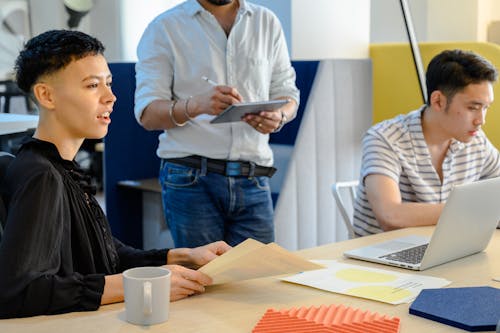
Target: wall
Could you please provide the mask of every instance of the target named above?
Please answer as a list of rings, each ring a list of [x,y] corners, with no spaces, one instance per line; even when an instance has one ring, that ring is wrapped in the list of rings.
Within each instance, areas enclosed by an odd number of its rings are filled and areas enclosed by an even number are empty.
[[[291,50],[293,46],[291,37],[292,35],[291,29],[292,25],[292,0],[250,0],[254,3],[263,6],[265,6],[271,10],[279,17],[285,36],[287,44],[289,50]]]
[[[312,60],[338,58],[368,58],[368,52],[370,11],[369,13],[370,0],[353,0],[349,1],[337,0],[316,0],[313,7],[309,0],[255,0],[254,3],[270,8],[280,19],[292,60]],[[172,0],[168,1],[150,0],[147,7],[135,0],[121,0],[121,35],[127,37],[123,39],[122,59],[126,61],[136,61],[135,49],[140,36],[149,21],[164,10],[182,1],[180,0]],[[330,33],[334,31],[343,31],[339,34]],[[314,18],[315,24],[311,24],[310,18]]]
[[[500,1],[492,1],[492,6],[490,14],[492,20],[500,20]]]
[[[365,58],[369,55],[365,45],[369,42],[370,0],[316,0],[312,7],[310,0],[255,0],[254,2],[268,7],[276,13],[282,24],[291,54],[291,58],[295,60],[339,58]],[[132,61],[136,60],[135,51],[136,45],[142,31],[150,20],[169,6],[182,0],[147,0],[147,7],[143,1],[131,0],[96,0],[93,10],[83,19],[78,29],[96,36],[107,46],[106,55],[109,61]],[[30,0],[32,16],[33,34],[38,34],[46,30],[66,27],[67,15],[61,0]],[[340,31],[342,34],[333,34],[332,31]]]
[[[500,1],[494,0],[409,0],[417,38],[422,41],[453,40],[486,40],[486,26],[493,20],[500,20]],[[282,22],[289,47],[292,51],[292,59],[309,59],[308,48],[312,46],[326,47],[330,50],[321,52],[334,52],[339,44],[334,36],[329,31],[340,31],[323,28],[323,34],[305,33],[292,38],[292,31],[306,30],[316,25],[310,22],[321,22],[329,27],[340,18],[353,19],[348,15],[342,15],[342,10],[331,7],[338,1],[316,0],[314,7],[310,5],[310,0],[255,0],[254,2],[267,6],[275,12]],[[88,16],[83,19],[79,29],[97,35],[107,46],[107,56],[110,61],[132,60],[134,46],[130,46],[136,38],[129,33],[120,35],[123,14],[121,3],[130,2],[139,4],[144,8],[156,8],[168,0],[147,0],[149,6],[143,6],[144,1],[130,0],[95,0],[95,7]],[[407,42],[407,37],[404,28],[398,0],[372,0],[370,5],[368,0],[360,2],[354,2],[354,8],[370,8],[370,15],[364,20],[369,23],[370,41],[375,43],[384,42]],[[62,0],[30,0],[33,32],[37,34],[49,29],[66,27],[67,15],[62,4]],[[315,8],[326,14],[322,17],[310,12]],[[295,13],[296,25],[292,27],[292,6]],[[343,6],[352,1],[342,1],[339,6]],[[135,16],[130,22],[142,20]],[[298,42],[304,42],[303,46],[297,45]],[[162,10],[158,7],[158,14]],[[476,9],[468,11],[472,7]]]
[[[310,0],[256,0],[252,2],[269,7],[280,19],[287,41],[291,58],[295,60],[348,59],[362,59],[368,57],[368,50],[370,22],[370,0],[315,0],[313,4]]]
[[[136,49],[142,33],[149,23],[151,21],[158,15],[164,11],[184,1],[182,0],[148,0],[147,6],[145,6],[143,1],[131,0],[122,0],[120,4],[121,8],[120,9],[121,20],[120,24],[123,47],[122,59],[126,61],[137,61]]]
[[[413,20],[416,37],[420,41],[487,41],[487,27],[491,21],[500,19],[500,2],[496,0],[408,0]],[[372,43],[393,42],[407,42],[407,37],[398,0],[372,0],[370,37]]]
[[[372,43],[395,42],[405,42],[408,40],[399,0],[372,0],[371,9],[370,40]],[[409,0],[408,3],[412,16],[416,37],[420,40],[425,40],[427,37],[426,25],[427,26],[427,0]]]
[[[426,41],[469,40],[486,40],[481,38],[483,34],[478,32],[487,29],[482,29],[479,25],[479,9],[484,0],[441,0],[439,1],[428,1],[428,7],[427,36]],[[444,10],[449,13],[452,8],[454,14],[443,17]],[[469,20],[463,20],[464,16],[470,18]]]
[[[94,6],[89,14],[84,17],[81,21],[78,30],[94,35],[104,43],[106,47],[106,55],[109,61],[115,61],[122,60],[122,44],[120,36],[120,25],[119,0],[107,0],[103,1],[94,1]],[[32,30],[33,36],[48,30],[55,29],[68,29],[67,25],[68,15],[64,7],[62,0],[30,0]]]
[[[0,80],[3,80],[12,78],[12,70],[15,59],[25,40],[25,39],[29,33],[29,18],[26,14],[28,11],[28,4],[22,0],[14,0],[8,1],[4,0],[0,0],[0,20],[3,20],[0,24]]]
[[[82,30],[93,35],[103,42],[106,47],[105,54],[109,62],[122,61],[123,59],[123,46],[122,39],[118,37],[121,28],[119,18],[121,17],[120,8],[120,1],[116,0],[99,0],[94,2],[94,7],[85,19],[88,21],[82,22]]]
[[[313,6],[311,0],[293,0],[292,5],[292,58],[297,60],[302,59],[359,59],[368,58],[368,51],[370,24],[370,0],[315,0]]]

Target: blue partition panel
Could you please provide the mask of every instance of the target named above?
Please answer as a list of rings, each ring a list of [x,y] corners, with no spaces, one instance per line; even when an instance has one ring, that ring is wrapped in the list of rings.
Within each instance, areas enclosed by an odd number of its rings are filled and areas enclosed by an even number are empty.
[[[129,179],[138,179],[158,177],[160,161],[156,154],[159,132],[149,132],[142,128],[135,119],[133,110],[134,106],[135,76],[135,63],[112,63],[109,65],[113,76],[113,91],[117,98],[111,118],[112,122],[109,128],[108,134],[105,138],[104,165],[104,178],[107,215],[114,235],[125,243],[137,247],[142,247],[142,200],[140,191],[136,191],[116,186],[119,181]]]
[[[270,144],[279,144],[294,145],[307,102],[315,78],[319,62],[320,61],[292,61],[292,65],[296,72],[296,84],[300,92],[300,104],[298,109],[296,118],[284,127],[280,132],[272,134],[270,137]]]
[[[286,175],[289,162],[293,148],[287,149],[282,146],[277,148],[277,145],[281,145],[293,147],[295,143],[302,119],[317,71],[319,61],[293,61],[292,64],[296,72],[296,84],[300,92],[300,104],[297,113],[296,118],[285,126],[281,131],[270,135],[270,143],[274,153],[275,166],[278,168],[278,171],[271,181],[271,185],[273,205],[275,206],[278,200],[279,192]]]

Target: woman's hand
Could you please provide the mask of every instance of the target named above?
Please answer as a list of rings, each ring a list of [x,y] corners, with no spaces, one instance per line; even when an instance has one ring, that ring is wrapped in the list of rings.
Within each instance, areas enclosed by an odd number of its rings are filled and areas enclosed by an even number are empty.
[[[199,294],[205,292],[205,286],[212,284],[212,279],[204,273],[177,265],[168,265],[163,266],[171,271],[170,301],[175,301],[195,294]],[[106,275],[103,294],[101,298],[101,305],[119,302],[123,302],[124,298],[123,279],[122,274]]]
[[[195,294],[199,294],[205,292],[205,286],[212,284],[212,279],[208,276],[198,271],[187,268],[177,265],[166,265],[165,267],[171,271],[171,279],[170,300],[175,301]]]
[[[226,252],[232,247],[223,241],[216,241],[218,242],[211,243],[204,246],[199,247],[191,249],[189,256],[190,258],[188,266],[191,267],[198,268],[204,265]]]
[[[176,264],[191,268],[196,269],[204,265],[214,259],[218,256],[226,252],[231,248],[228,244],[223,241],[218,241],[206,245],[194,248],[181,248],[173,249],[169,250],[167,257],[167,264]]]
[[[166,267],[172,272],[171,281],[171,288],[170,297],[171,301],[175,301],[191,295],[202,293],[205,291],[205,286],[212,284],[212,279],[207,275],[198,271],[194,270],[204,265],[220,255],[228,251],[231,247],[223,241],[219,241],[195,248],[181,248],[168,250],[167,263]]]

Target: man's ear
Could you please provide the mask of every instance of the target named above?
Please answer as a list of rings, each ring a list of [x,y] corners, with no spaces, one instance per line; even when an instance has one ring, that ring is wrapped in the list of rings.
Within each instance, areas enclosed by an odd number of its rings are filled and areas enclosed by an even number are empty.
[[[33,87],[33,94],[39,105],[44,108],[48,110],[54,109],[55,107],[53,92],[53,88],[49,85],[45,83],[36,83]]]
[[[447,99],[445,95],[440,91],[436,90],[431,93],[430,98],[430,104],[433,109],[437,111],[442,111],[446,109],[447,103]]]

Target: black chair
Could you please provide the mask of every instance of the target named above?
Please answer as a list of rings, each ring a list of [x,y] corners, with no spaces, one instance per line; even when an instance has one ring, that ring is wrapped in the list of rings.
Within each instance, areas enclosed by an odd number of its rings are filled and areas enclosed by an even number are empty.
[[[13,97],[23,97],[25,101],[26,109],[27,111],[31,112],[35,109],[29,98],[27,94],[20,90],[15,82],[11,80],[0,80],[0,87],[3,87],[0,92],[0,98],[3,97],[4,101],[3,113],[10,113],[10,99]]]
[[[5,174],[9,165],[15,156],[9,153],[5,152],[0,152],[0,240],[1,240],[7,217],[7,208],[4,201],[3,197],[4,193],[4,180]]]

